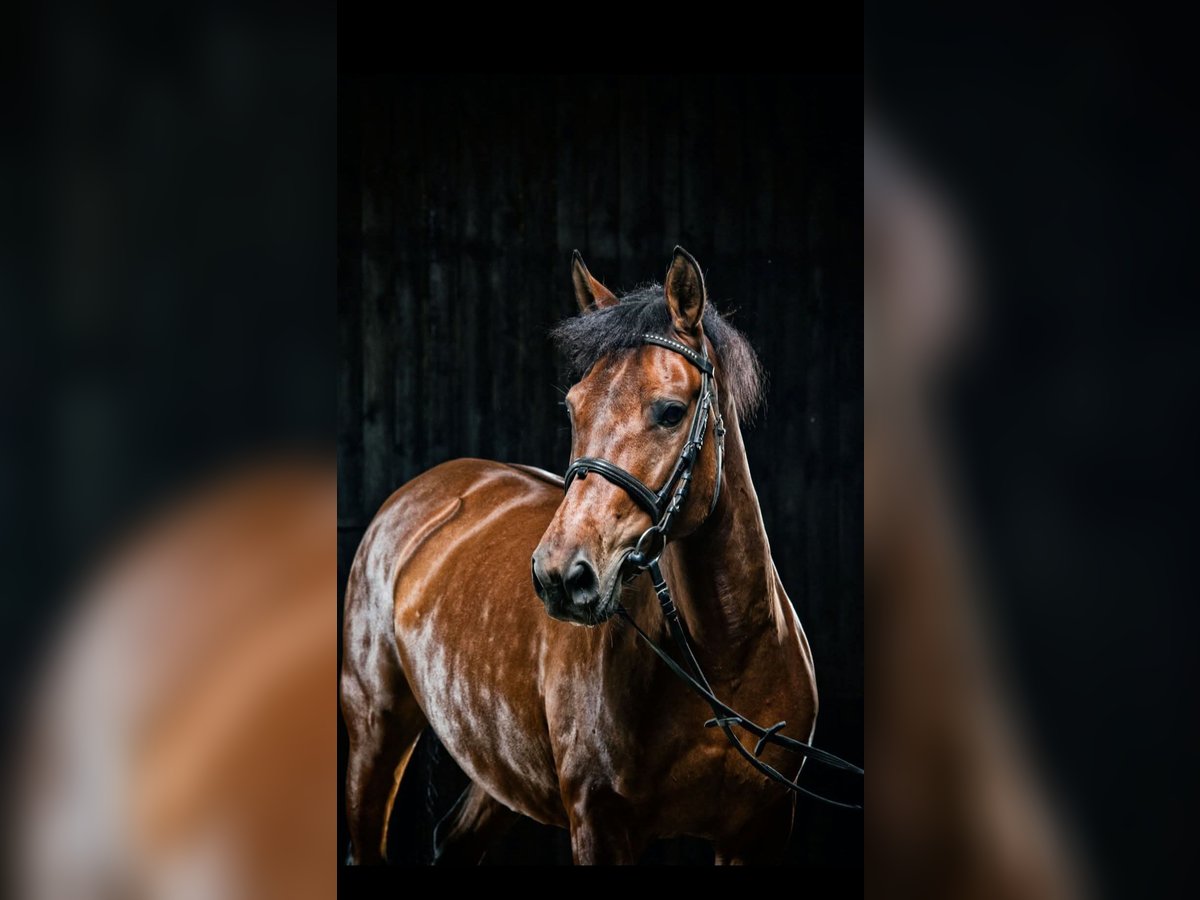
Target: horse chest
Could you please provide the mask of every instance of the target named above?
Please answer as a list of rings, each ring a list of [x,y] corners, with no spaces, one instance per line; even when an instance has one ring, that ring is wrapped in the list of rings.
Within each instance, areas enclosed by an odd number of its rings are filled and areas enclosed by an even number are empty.
[[[646,695],[632,693],[616,698],[574,696],[550,712],[549,719],[559,775],[566,798],[600,790],[619,799],[646,827],[659,834],[716,834],[732,822],[751,817],[778,798],[781,790],[760,776],[739,757],[721,732],[703,727],[709,712],[688,696],[666,691],[648,715]]]

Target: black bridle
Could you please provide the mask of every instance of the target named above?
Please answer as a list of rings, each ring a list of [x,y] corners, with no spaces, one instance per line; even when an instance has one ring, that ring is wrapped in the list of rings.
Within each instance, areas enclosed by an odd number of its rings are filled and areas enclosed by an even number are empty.
[[[627,470],[606,460],[593,457],[579,457],[570,464],[564,477],[564,492],[568,489],[576,477],[585,478],[593,471],[625,490],[635,502],[651,516],[652,526],[641,535],[629,560],[637,565],[640,560],[649,558],[647,541],[657,538],[660,552],[670,525],[680,510],[689,492],[694,465],[705,442],[710,416],[715,416],[715,432],[717,443],[717,467],[716,484],[709,511],[715,509],[721,489],[725,427],[717,402],[713,367],[705,352],[699,353],[678,341],[652,334],[642,334],[643,343],[660,346],[680,354],[700,370],[702,377],[700,393],[693,415],[686,440],[671,473],[662,487],[656,492]]]
[[[685,443],[666,483],[656,492],[624,468],[601,458],[579,457],[569,465],[564,480],[564,492],[576,477],[586,478],[589,473],[598,474],[622,489],[650,515],[652,524],[642,535],[625,561],[649,573],[676,648],[684,661],[682,665],[650,638],[622,605],[617,611],[681,681],[708,703],[715,715],[704,726],[721,728],[728,740],[749,763],[766,776],[792,790],[834,806],[860,810],[862,805],[840,802],[812,792],[761,760],[761,751],[771,743],[831,767],[863,775],[863,769],[813,745],[778,733],[787,725],[784,721],[765,728],[740,714],[716,697],[696,658],[683,623],[674,604],[659,564],[670,526],[687,499],[696,462],[704,445],[710,417],[714,419],[717,459],[715,487],[709,509],[710,516],[719,499],[722,481],[725,426],[718,406],[714,370],[705,350],[698,352],[679,342],[655,334],[642,334],[643,343],[663,347],[681,355],[700,370],[702,379],[700,392]],[[739,727],[758,739],[753,752],[745,747],[732,728]]]

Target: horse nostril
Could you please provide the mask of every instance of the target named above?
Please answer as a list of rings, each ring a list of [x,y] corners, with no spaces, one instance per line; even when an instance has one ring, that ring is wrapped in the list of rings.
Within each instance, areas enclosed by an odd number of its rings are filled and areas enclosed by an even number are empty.
[[[585,605],[595,602],[598,598],[598,579],[592,566],[584,559],[578,559],[572,564],[565,580],[565,586],[574,604]]]
[[[543,572],[539,572],[539,568],[536,557],[531,558],[531,574],[534,588],[539,597],[545,598],[547,590],[553,586],[550,578]]]

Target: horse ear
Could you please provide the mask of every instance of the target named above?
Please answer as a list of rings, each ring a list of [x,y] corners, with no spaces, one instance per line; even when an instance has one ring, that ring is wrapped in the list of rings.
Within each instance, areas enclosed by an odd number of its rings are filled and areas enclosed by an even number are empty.
[[[576,297],[580,310],[585,313],[595,309],[600,309],[616,304],[618,301],[615,295],[590,274],[578,250],[574,250],[573,255],[572,276]]]
[[[665,280],[665,294],[673,325],[678,334],[696,337],[703,317],[706,293],[703,275],[696,260],[680,246],[676,246]]]

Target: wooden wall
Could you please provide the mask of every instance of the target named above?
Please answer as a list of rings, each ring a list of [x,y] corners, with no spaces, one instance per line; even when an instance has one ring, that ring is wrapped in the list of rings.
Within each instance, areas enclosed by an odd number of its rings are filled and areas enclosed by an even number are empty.
[[[817,741],[856,760],[862,758],[863,620],[862,537],[862,284],[861,79],[811,75],[791,77],[597,76],[434,76],[344,81],[339,89],[339,595],[355,549],[376,508],[397,486],[440,461],[467,455],[528,463],[562,472],[568,459],[569,429],[554,388],[568,384],[545,333],[558,319],[575,312],[569,272],[571,249],[581,249],[592,273],[616,291],[661,277],[676,242],[691,250],[705,269],[711,297],[749,337],[770,373],[767,409],[745,439],[776,563],[814,647],[822,705]],[[854,864],[861,862],[861,821],[837,812],[807,809],[801,801],[793,859]]]

